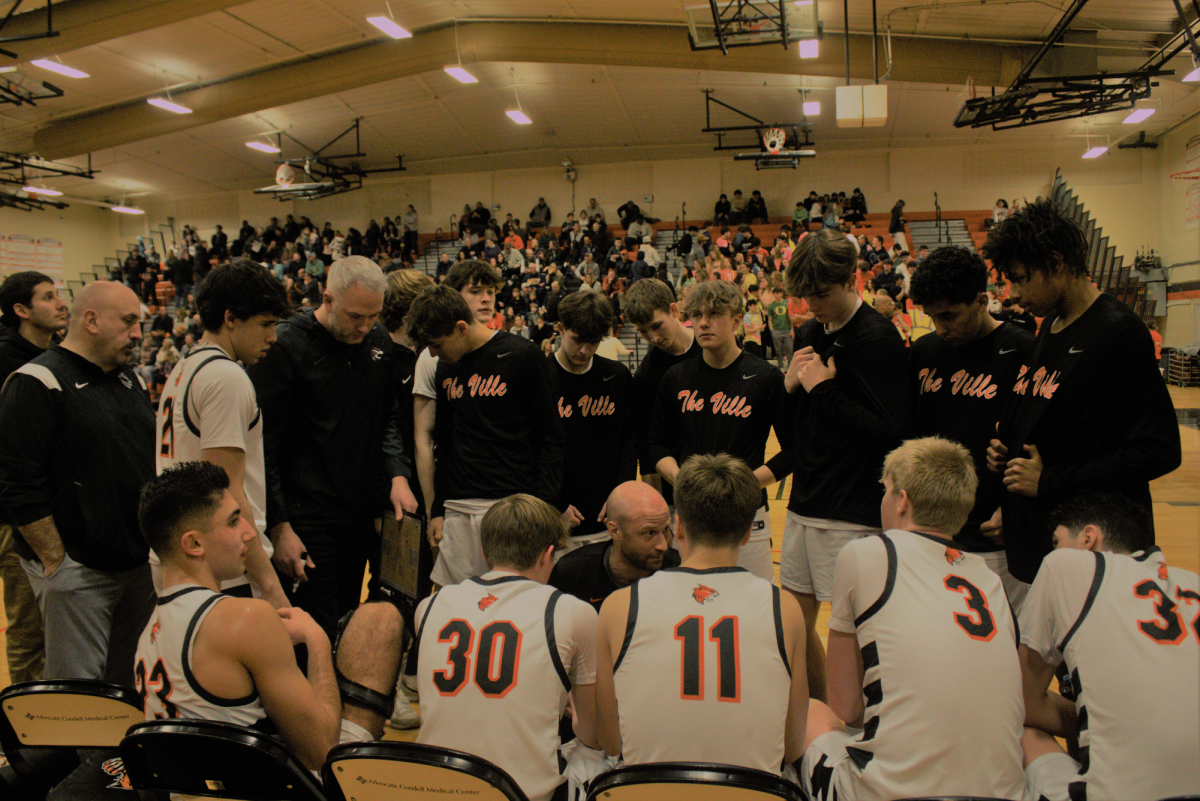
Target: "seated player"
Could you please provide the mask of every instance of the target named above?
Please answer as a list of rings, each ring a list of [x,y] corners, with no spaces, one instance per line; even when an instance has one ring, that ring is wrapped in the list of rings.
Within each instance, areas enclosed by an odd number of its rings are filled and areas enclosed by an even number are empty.
[[[656,489],[643,481],[627,481],[617,486],[607,498],[605,526],[612,540],[584,546],[561,557],[555,565],[549,580],[549,585],[590,603],[598,612],[604,601],[611,593],[663,568],[679,567],[680,561],[679,552],[671,546],[672,536],[669,510],[666,502]]]
[[[803,787],[812,801],[884,799],[939,795],[1021,799],[1026,788],[1021,763],[1022,702],[1014,620],[1000,579],[979,556],[959,550],[952,541],[973,508],[978,483],[971,454],[958,443],[933,437],[907,441],[887,456],[882,470],[885,494],[880,506],[884,533],[854,540],[844,545],[835,564],[828,653],[828,707],[814,700],[810,708],[807,744],[800,770]],[[847,731],[847,724],[862,728],[856,735]]]
[[[403,626],[400,614],[390,604],[368,603],[355,611],[339,637],[335,666],[333,650],[324,630],[299,608],[275,610],[264,600],[236,598],[218,593],[220,582],[243,575],[247,551],[256,534],[229,491],[229,479],[223,469],[209,462],[183,462],[152,478],[142,490],[138,515],[142,533],[161,559],[163,586],[155,612],[139,640],[135,665],[135,678],[147,719],[191,718],[221,721],[260,729],[272,724],[292,751],[309,769],[319,769],[331,748],[338,743],[379,739],[391,706],[390,694],[396,684]],[[293,647],[302,644],[307,647],[307,675],[298,667]]]
[[[561,783],[559,721],[571,698],[574,714],[574,730],[582,744],[594,749],[595,611],[584,602],[546,586],[556,550],[566,546],[567,533],[559,512],[543,501],[524,493],[497,500],[482,517],[481,542],[489,572],[441,589],[418,606],[419,634],[418,684],[424,720],[417,741],[476,754],[498,765],[512,776],[531,801],[548,801]]]
[[[1023,741],[1031,797],[1059,801],[1070,799],[1154,799],[1200,792],[1200,604],[1200,578],[1191,571],[1167,566],[1159,548],[1154,545],[1146,509],[1128,498],[1111,495],[1081,495],[1058,509],[1053,537],[1055,550],[1045,557],[1019,617],[1027,730]],[[1065,663],[1077,696],[1073,703],[1047,690],[1056,667]],[[1051,735],[1070,738],[1079,735],[1080,762],[1066,755]]]
[[[679,471],[676,482],[677,540],[684,561],[680,568],[665,569],[613,593],[602,607],[597,640],[597,702],[602,746],[609,755],[622,754],[627,765],[671,760],[732,764],[775,773],[802,754],[808,700],[805,661],[805,629],[799,602],[770,583],[737,566],[739,549],[748,542],[762,494],[758,479],[744,462],[726,454],[692,456]]]

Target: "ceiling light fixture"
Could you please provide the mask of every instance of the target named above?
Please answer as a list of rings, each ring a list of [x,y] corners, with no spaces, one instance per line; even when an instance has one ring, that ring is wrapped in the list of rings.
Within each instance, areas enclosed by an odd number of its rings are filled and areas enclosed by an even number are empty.
[[[277,153],[281,152],[281,148],[269,144],[257,141],[249,141],[245,143],[247,147],[266,153]]]
[[[1106,141],[1104,145],[1093,147],[1090,144],[1090,134],[1088,134],[1086,139],[1087,145],[1087,149],[1082,157],[1085,159],[1091,159],[1099,157],[1108,151],[1108,136],[1105,137]]]
[[[461,66],[461,53],[459,47],[457,32],[457,17],[454,20],[454,29],[457,65],[449,65],[444,67],[444,71],[462,83],[467,84],[479,83],[477,79]]]
[[[821,107],[819,101],[805,101],[803,104],[803,111],[806,116],[816,116],[820,114]]]
[[[815,58],[819,56],[819,39],[809,39],[807,40],[800,40],[799,45],[799,50],[800,58],[804,59]]]
[[[522,111],[518,109],[511,109],[506,111],[506,115],[518,124],[531,124],[532,120]]]
[[[473,76],[466,70],[460,66],[451,65],[444,68],[444,71],[462,83],[469,84],[478,83],[478,79]]]
[[[137,208],[120,205],[115,205],[111,207],[112,211],[119,213],[135,215],[141,215],[145,214],[145,211]]]
[[[62,192],[44,187],[31,186],[24,186],[23,191],[33,194],[37,194],[49,196],[62,196]]]
[[[1157,110],[1154,104],[1158,101],[1152,100],[1137,101],[1133,110],[1122,122],[1125,124],[1134,124],[1139,123],[1153,115]]]
[[[366,17],[368,22],[392,38],[397,40],[401,39],[412,38],[412,34],[388,17],[378,16]]]
[[[814,0],[795,0],[795,6],[809,6],[813,5]]]
[[[58,62],[47,59],[36,59],[29,62],[33,65],[72,78],[87,78],[91,76],[87,73],[64,65]]]
[[[5,66],[0,66],[0,74],[11,73],[17,71],[19,67],[12,65],[7,65]]]
[[[185,106],[175,103],[170,100],[159,97],[154,97],[147,100],[148,103],[157,107],[179,114],[191,114],[193,110]]]

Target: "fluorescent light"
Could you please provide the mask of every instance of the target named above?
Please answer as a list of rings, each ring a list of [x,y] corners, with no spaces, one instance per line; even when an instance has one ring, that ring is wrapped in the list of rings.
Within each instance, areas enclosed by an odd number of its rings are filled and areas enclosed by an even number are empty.
[[[462,83],[467,84],[477,83],[478,79],[476,78],[460,66],[446,66],[444,71]]]
[[[256,141],[250,141],[245,143],[247,147],[266,153],[277,153],[281,152],[279,148],[272,145]]]
[[[157,107],[179,114],[187,114],[192,113],[192,109],[163,98],[155,97],[147,100],[148,103]]]
[[[515,122],[522,125],[529,124],[533,121],[521,110],[513,109],[506,111],[507,116]]]
[[[805,59],[818,57],[819,53],[819,40],[815,39],[809,39],[799,41],[800,58]]]
[[[1182,79],[1185,82],[1193,82],[1200,81],[1200,67],[1198,67],[1190,72],[1187,76]]]
[[[31,186],[25,186],[22,190],[28,193],[50,196],[61,196],[63,193],[59,191],[43,187]]]
[[[380,30],[394,39],[403,39],[412,37],[411,33],[397,24],[391,18],[380,16],[368,17],[367,21]]]
[[[1095,158],[1107,152],[1109,148],[1107,146],[1097,146],[1087,150],[1082,158],[1089,159]]]
[[[115,212],[127,214],[138,215],[145,214],[145,211],[140,209],[124,206],[112,206],[111,210]]]
[[[1123,120],[1123,124],[1134,124],[1139,123],[1151,116],[1155,113],[1157,109],[1146,107],[1136,109]]]
[[[68,67],[58,62],[47,59],[37,59],[30,61],[31,64],[68,77],[75,78],[86,78],[91,76],[86,73],[76,69]]]
[[[807,101],[803,103],[803,111],[806,116],[815,116],[820,114],[821,108],[819,101]]]
[[[18,68],[13,65],[7,65],[5,66],[0,66],[0,74],[7,73],[15,72]]]
[[[795,0],[795,6],[809,6],[813,5],[813,0]]]

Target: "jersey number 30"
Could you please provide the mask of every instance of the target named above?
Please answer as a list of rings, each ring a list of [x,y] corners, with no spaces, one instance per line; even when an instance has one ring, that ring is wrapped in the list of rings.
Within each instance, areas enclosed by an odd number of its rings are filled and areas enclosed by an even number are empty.
[[[483,627],[477,636],[466,620],[455,619],[448,622],[438,633],[438,643],[451,643],[447,661],[447,669],[433,673],[433,681],[441,696],[456,696],[471,678],[486,698],[503,698],[517,683],[522,634],[510,621],[492,622]],[[475,660],[473,675],[471,669],[471,659]]]
[[[1177,604],[1162,591],[1157,583],[1151,580],[1144,580],[1133,587],[1135,597],[1154,600],[1155,619],[1138,621],[1138,627],[1141,632],[1157,643],[1168,645],[1178,645],[1188,637],[1187,627]],[[1176,597],[1182,603],[1189,605],[1200,602],[1200,593],[1176,587]],[[1198,642],[1200,642],[1200,612],[1190,623]]]

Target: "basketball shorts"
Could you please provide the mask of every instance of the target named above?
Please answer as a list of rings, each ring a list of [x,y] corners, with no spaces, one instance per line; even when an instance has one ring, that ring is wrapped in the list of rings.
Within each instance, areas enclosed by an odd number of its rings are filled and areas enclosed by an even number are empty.
[[[847,522],[804,517],[789,511],[786,518],[780,564],[780,581],[784,588],[806,595],[815,595],[818,601],[831,601],[834,567],[838,553],[850,541],[872,533],[880,533],[880,529]]]
[[[453,585],[488,572],[489,568],[483,556],[481,542],[481,524],[483,516],[498,499],[469,499],[447,501],[441,541],[436,562],[431,573],[431,581],[441,586]]]
[[[757,510],[751,530],[750,539],[739,551],[738,566],[744,568],[753,574],[774,584],[774,566],[772,558],[772,545],[771,526],[767,507],[765,505]]]
[[[857,791],[846,746],[853,741],[854,736],[843,730],[833,730],[816,738],[805,751],[799,763],[801,784],[809,801],[857,801]]]
[[[1045,799],[1045,801],[1067,801],[1071,798],[1069,787],[1071,783],[1079,780],[1080,764],[1067,754],[1059,752],[1042,755],[1028,765],[1025,771],[1029,798]]]

